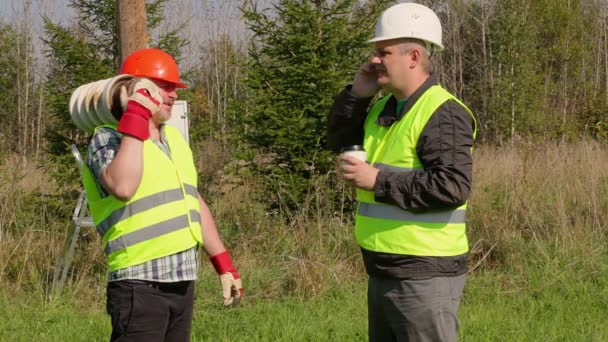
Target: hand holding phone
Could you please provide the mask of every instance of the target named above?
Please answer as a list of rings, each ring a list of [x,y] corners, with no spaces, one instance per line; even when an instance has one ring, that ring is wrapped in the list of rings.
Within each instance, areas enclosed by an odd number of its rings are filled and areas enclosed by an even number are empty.
[[[366,61],[368,62],[363,63],[354,78],[352,85],[351,91],[354,96],[359,97],[369,97],[374,95],[380,88],[377,81],[377,73],[374,65],[370,61]]]

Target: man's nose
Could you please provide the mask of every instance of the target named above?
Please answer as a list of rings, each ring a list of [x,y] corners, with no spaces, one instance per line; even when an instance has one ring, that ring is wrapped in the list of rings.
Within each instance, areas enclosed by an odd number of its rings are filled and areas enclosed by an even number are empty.
[[[371,60],[369,61],[373,64],[381,64],[381,60],[379,56],[372,56]]]

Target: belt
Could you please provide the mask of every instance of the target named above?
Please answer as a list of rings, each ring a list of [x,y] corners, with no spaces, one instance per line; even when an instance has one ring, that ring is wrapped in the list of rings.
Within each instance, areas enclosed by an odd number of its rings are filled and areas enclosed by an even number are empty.
[[[166,282],[158,282],[154,281],[131,279],[126,280],[122,280],[123,283],[134,287],[141,286],[145,286],[163,291],[167,291],[187,288],[193,281]]]

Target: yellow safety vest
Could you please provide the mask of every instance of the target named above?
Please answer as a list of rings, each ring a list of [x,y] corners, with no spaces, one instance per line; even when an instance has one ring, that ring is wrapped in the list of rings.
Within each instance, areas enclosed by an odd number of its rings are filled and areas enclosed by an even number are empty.
[[[376,252],[421,256],[452,256],[464,254],[468,251],[468,243],[465,232],[465,222],[466,204],[454,209],[417,211],[404,210],[395,205],[375,202],[373,192],[357,189],[358,208],[355,227],[356,240],[364,249]],[[464,107],[475,121],[473,114],[464,104],[440,86],[436,85],[426,90],[402,119],[387,127],[378,125],[377,119],[390,97],[386,96],[377,102],[370,111],[365,123],[364,147],[367,152],[368,162],[378,169],[405,172],[417,170],[423,168],[416,151],[417,142],[425,126],[433,113],[444,103],[449,100],[455,101]]]
[[[197,185],[197,176],[191,150],[177,129],[166,124],[163,129],[170,149],[171,159],[149,139],[144,142],[143,151],[143,175],[137,191],[129,201],[123,201],[111,195],[102,198],[93,176],[87,167],[83,168],[82,177],[92,217],[98,231],[101,235],[110,272],[179,252],[203,244]],[[102,126],[116,130],[115,126]]]

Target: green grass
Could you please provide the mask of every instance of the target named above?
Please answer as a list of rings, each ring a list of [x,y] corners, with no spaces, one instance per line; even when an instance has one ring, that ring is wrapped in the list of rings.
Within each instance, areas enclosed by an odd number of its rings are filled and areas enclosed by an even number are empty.
[[[577,263],[574,257],[570,263],[539,259],[533,260],[523,269],[515,270],[510,269],[485,271],[469,276],[460,310],[461,328],[461,341],[608,341],[608,326],[604,323],[608,312],[608,274],[605,265],[608,258],[602,257],[603,263]],[[289,295],[279,298],[265,298],[262,293],[253,294],[240,308],[228,309],[219,306],[219,285],[214,277],[204,272],[202,279],[198,283],[192,341],[365,341],[367,336],[365,279],[333,288],[320,297],[304,298]],[[25,294],[9,295],[6,291],[0,300],[0,341],[106,341],[111,330],[102,299],[93,304],[83,305],[67,293],[65,298],[52,304],[44,303],[42,299],[29,297]]]
[[[475,165],[475,186],[467,215],[472,267],[477,268],[468,280],[460,311],[461,325],[460,335],[462,341],[608,341],[608,233],[608,147],[584,142],[576,145],[529,145],[501,148],[486,147],[477,149]],[[329,179],[322,179],[299,210],[270,216],[254,195],[260,193],[254,180],[215,198],[212,210],[243,279],[246,297],[242,306],[234,310],[220,307],[219,283],[209,264],[205,262],[198,285],[192,341],[366,341],[366,280],[348,214],[333,202],[327,191],[332,184]],[[51,303],[46,300],[57,257],[61,252],[72,204],[66,202],[62,211],[59,198],[27,191],[43,185],[17,186],[12,175],[21,169],[0,161],[0,189],[0,204],[4,205],[0,221],[0,341],[107,341],[110,332],[109,317],[105,314],[104,263],[100,242],[94,230],[83,231],[70,273],[69,284],[62,297]],[[47,185],[43,177],[26,177]]]
[[[220,307],[219,286],[215,279],[202,280],[198,283],[192,337],[194,341],[366,341],[365,291],[364,284],[355,284],[318,298],[310,299],[287,297],[274,300],[263,299],[246,301],[237,309]],[[14,297],[5,293],[0,300],[0,341],[106,341],[110,333],[109,317],[104,313],[104,303],[99,302],[88,308],[83,308],[78,302],[45,304],[41,298]],[[209,291],[212,285],[217,285],[216,292]]]
[[[79,309],[73,304],[47,304],[40,298],[32,298],[25,294],[14,296],[4,292],[0,301],[0,341],[100,341],[109,339],[107,318],[103,313],[101,307],[92,307],[88,310]]]
[[[605,318],[608,311],[606,304],[606,288],[607,283],[605,277],[601,282],[572,280],[568,283],[556,283],[544,285],[535,283],[526,289],[517,289],[504,285],[511,282],[508,276],[497,274],[472,277],[467,285],[466,292],[460,311],[462,341],[608,341],[608,327],[605,323]]]
[[[566,255],[547,258],[534,253],[535,249],[529,244],[527,251],[519,256],[528,260],[525,267],[505,268],[503,272],[492,271],[474,275],[469,279],[460,312],[462,327],[461,335],[463,341],[608,341],[608,327],[605,323],[605,318],[608,313],[608,256],[600,250],[602,254],[593,256],[587,251],[571,251]]]
[[[278,300],[263,301],[252,304],[246,304],[238,309],[228,309],[218,308],[217,304],[208,302],[197,305],[197,313],[194,320],[193,341],[362,341],[366,340],[367,333],[365,292],[362,286],[329,296],[306,300],[291,297]]]

